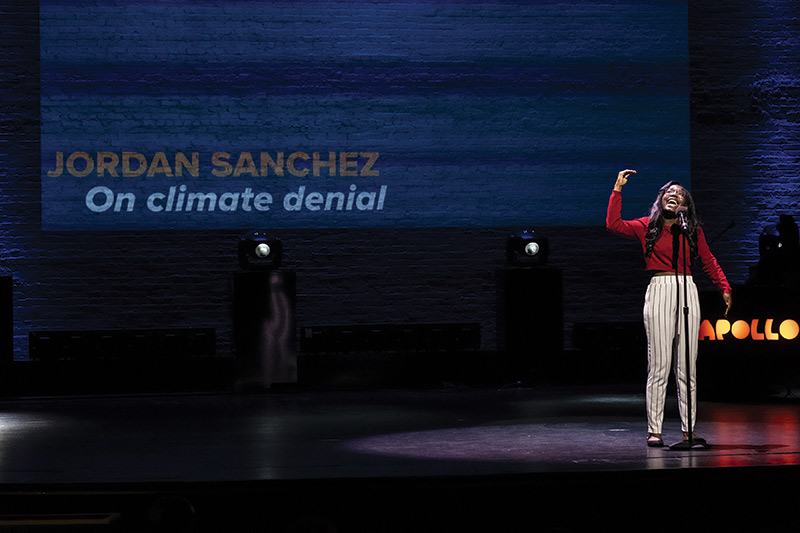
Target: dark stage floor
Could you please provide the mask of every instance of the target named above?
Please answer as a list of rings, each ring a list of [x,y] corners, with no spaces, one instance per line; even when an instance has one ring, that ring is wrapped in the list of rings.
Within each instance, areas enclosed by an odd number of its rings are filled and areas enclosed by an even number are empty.
[[[470,388],[444,385],[439,388],[404,390],[326,391],[290,390],[256,394],[205,394],[5,399],[0,404],[0,505],[7,529],[10,515],[49,516],[54,524],[66,513],[115,513],[110,526],[88,525],[86,530],[155,531],[155,510],[191,503],[197,531],[456,531],[461,529],[545,531],[612,530],[799,531],[800,516],[794,517],[800,459],[800,403],[789,397],[754,403],[700,402],[698,430],[714,446],[709,450],[676,451],[646,447],[642,394],[629,386],[594,388]],[[681,438],[675,406],[670,407],[663,432],[669,444]],[[305,523],[306,529],[290,529],[299,520],[313,517],[336,529]]]

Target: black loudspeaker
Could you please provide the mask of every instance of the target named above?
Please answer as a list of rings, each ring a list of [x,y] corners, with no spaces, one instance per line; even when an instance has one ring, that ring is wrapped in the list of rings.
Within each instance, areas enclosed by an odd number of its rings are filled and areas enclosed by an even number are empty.
[[[2,276],[0,279],[0,363],[9,363],[13,362],[13,278],[10,276]]]
[[[234,277],[234,330],[236,357],[236,385],[239,390],[256,392],[268,388],[273,384],[297,383],[297,363],[295,317],[295,271],[268,270],[236,273]]]
[[[498,347],[512,358],[520,379],[525,379],[538,369],[550,367],[563,353],[563,274],[560,269],[548,268],[505,268],[497,271],[498,291],[497,321],[498,329]]]

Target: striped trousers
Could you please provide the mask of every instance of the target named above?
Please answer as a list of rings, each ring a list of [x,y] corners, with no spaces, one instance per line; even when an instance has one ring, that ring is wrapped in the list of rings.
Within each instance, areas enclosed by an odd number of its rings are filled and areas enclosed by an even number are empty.
[[[646,390],[646,407],[649,433],[662,433],[662,428],[667,386],[671,367],[674,363],[678,395],[678,402],[682,431],[688,432],[688,408],[685,373],[686,361],[685,350],[686,346],[684,328],[684,280],[683,275],[653,276],[646,292],[643,314],[648,343],[648,374]],[[693,426],[696,419],[696,364],[700,318],[700,311],[697,290],[692,278],[687,276],[687,287],[690,361],[692,381],[691,386],[692,396],[691,401]],[[672,349],[674,340],[677,344],[676,349]]]

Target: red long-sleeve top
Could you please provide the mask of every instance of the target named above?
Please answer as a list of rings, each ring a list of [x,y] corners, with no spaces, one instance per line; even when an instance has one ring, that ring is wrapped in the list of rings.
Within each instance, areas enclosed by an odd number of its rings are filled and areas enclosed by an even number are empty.
[[[626,238],[639,241],[644,252],[646,252],[646,234],[649,221],[648,217],[643,217],[632,220],[622,220],[621,215],[622,200],[620,191],[612,191],[609,201],[606,222],[606,227],[611,233]],[[720,291],[724,293],[731,293],[731,288],[721,268],[709,248],[702,228],[697,227],[697,243],[699,259],[705,272]],[[671,232],[665,230],[655,243],[652,253],[649,257],[645,255],[645,266],[648,271],[660,271],[675,272],[676,268],[673,264],[673,238]],[[679,246],[678,271],[682,275],[684,263],[686,265],[687,275],[692,275],[688,263],[683,260],[683,246]]]

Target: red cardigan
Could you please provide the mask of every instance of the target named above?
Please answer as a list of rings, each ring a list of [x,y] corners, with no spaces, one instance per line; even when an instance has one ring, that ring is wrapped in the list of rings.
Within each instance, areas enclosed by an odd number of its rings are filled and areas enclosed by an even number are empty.
[[[606,222],[607,229],[612,233],[619,236],[639,241],[645,253],[647,244],[645,240],[649,218],[643,217],[628,221],[621,219],[621,210],[622,204],[621,193],[613,190],[609,200]],[[704,270],[711,280],[722,293],[731,293],[731,288],[721,268],[709,248],[702,228],[698,227],[697,232],[697,238],[698,254]],[[648,271],[661,271],[676,272],[672,263],[673,247],[673,238],[670,231],[664,231],[655,243],[652,253],[649,257],[645,256],[645,264]],[[679,249],[678,265],[679,273],[683,274],[683,245]],[[687,266],[687,275],[691,275],[691,269]]]

